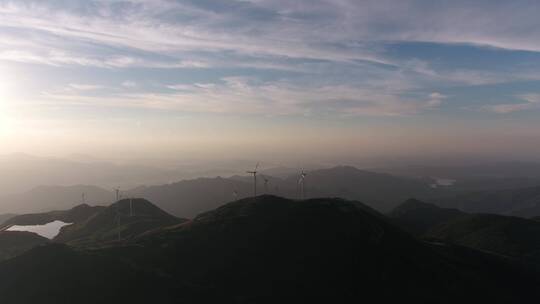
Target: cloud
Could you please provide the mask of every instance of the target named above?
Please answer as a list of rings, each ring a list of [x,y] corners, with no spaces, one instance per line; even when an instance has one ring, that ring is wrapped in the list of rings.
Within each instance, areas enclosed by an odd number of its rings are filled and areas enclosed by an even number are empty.
[[[112,47],[138,50],[171,56],[183,56],[186,52],[207,51],[228,51],[245,55],[260,57],[271,56],[338,61],[360,60],[385,64],[389,63],[375,52],[359,47],[345,47],[334,44],[336,41],[310,37],[311,26],[281,17],[260,21],[257,16],[241,15],[234,9],[216,12],[210,7],[200,7],[194,3],[178,1],[129,1],[124,10],[117,10],[114,2],[100,1],[89,1],[89,7],[99,7],[94,11],[85,9],[80,11],[47,5],[47,3],[34,1],[20,2],[2,1],[9,9],[0,10],[0,26],[13,28],[24,33],[38,32],[55,37],[53,42],[56,47],[77,44],[89,43]],[[246,12],[264,11],[269,15],[279,16],[279,11],[263,8],[261,3],[250,3]],[[198,60],[184,59],[177,64],[181,67],[204,67],[208,65]],[[112,59],[104,65],[121,66],[132,64],[125,58]],[[175,16],[170,18],[163,18],[164,15]]]
[[[526,102],[516,103],[502,104],[492,105],[488,105],[481,107],[484,110],[501,114],[505,114],[527,110],[540,109],[540,94],[525,94],[517,97]]]
[[[71,83],[73,84],[69,84],[69,88],[82,91],[89,91],[98,90],[104,88],[102,85],[88,84],[79,84]]]
[[[163,71],[146,71],[154,86],[163,85],[162,90],[139,86],[137,95],[111,90],[108,96],[88,96],[80,86],[77,93],[45,90],[46,101],[74,102],[78,96],[83,104],[130,106],[195,111],[312,115],[325,112],[341,115],[370,115],[385,116],[408,115],[429,111],[440,106],[446,98],[441,92],[446,88],[459,85],[474,86],[540,79],[534,67],[517,67],[513,70],[476,70],[446,66],[416,58],[423,54],[414,54],[406,58],[391,55],[387,45],[414,42],[434,42],[440,44],[460,44],[540,52],[540,28],[535,10],[540,5],[533,2],[476,1],[474,6],[466,1],[455,1],[428,5],[425,1],[343,0],[290,1],[286,0],[204,1],[131,0],[127,1],[81,0],[66,1],[0,0],[0,61],[39,64],[55,68],[70,66],[101,68],[107,71],[129,69],[158,69]],[[488,106],[484,110],[500,113],[535,107],[528,101],[520,104]],[[197,70],[192,81],[178,81],[175,69]],[[125,81],[119,90],[133,89],[137,84]]]
[[[443,100],[447,98],[448,97],[444,95],[437,92],[434,92],[429,95],[429,99],[427,103],[427,105],[434,107],[440,106],[442,104]]]
[[[438,93],[431,93],[418,100],[403,97],[396,93],[389,93],[381,92],[375,89],[364,89],[346,85],[330,85],[319,87],[307,87],[278,82],[261,82],[255,79],[247,77],[225,77],[218,83],[199,83],[166,85],[170,92],[142,93],[133,94],[129,91],[101,96],[90,95],[61,91],[53,91],[44,93],[42,97],[43,105],[51,104],[67,106],[108,107],[119,107],[186,112],[236,114],[288,115],[327,116],[325,115],[354,116],[364,115],[373,116],[395,116],[412,115],[433,109],[439,106],[444,96]]]
[[[423,1],[359,1],[348,0],[332,1],[328,0],[310,1],[205,1],[204,4],[191,1],[88,1],[74,0],[72,5],[57,6],[54,2],[32,1],[5,1],[0,1],[0,26],[25,32],[39,31],[56,37],[55,45],[62,45],[66,40],[80,44],[88,43],[141,50],[173,56],[179,52],[200,51],[228,51],[260,56],[278,56],[338,61],[362,60],[382,64],[394,64],[372,47],[371,42],[402,41],[425,41],[443,43],[466,43],[521,50],[540,51],[540,33],[535,8],[539,5],[528,2],[518,3],[479,1],[473,5],[464,1],[447,2],[443,5],[428,5]],[[117,58],[111,62],[112,67],[132,64],[129,58]],[[179,65],[200,66],[199,61],[187,59]]]
[[[63,50],[64,54],[37,53],[31,50],[24,54],[13,54],[17,49],[6,49],[3,59],[54,64],[76,64],[118,68],[136,66],[186,68],[207,68],[210,63],[197,57],[196,52],[228,52],[254,59],[267,57],[307,59],[348,62],[363,61],[376,64],[395,65],[403,64],[386,57],[377,45],[392,41],[425,41],[443,43],[467,43],[522,50],[540,51],[540,32],[533,4],[523,5],[501,2],[481,1],[473,6],[461,1],[454,1],[441,6],[427,5],[422,1],[361,1],[344,0],[294,1],[206,1],[202,3],[191,1],[95,1],[74,0],[70,5],[59,5],[55,2],[33,1],[4,1],[0,2],[0,27],[25,37],[36,45],[46,45],[48,49]],[[176,62],[155,62],[132,55],[132,49],[175,58]],[[103,46],[98,51],[118,50],[107,56],[95,56],[95,46]],[[228,58],[222,58],[218,64],[226,64]]]
[[[124,87],[129,88],[133,88],[137,86],[137,83],[136,82],[127,80],[127,81],[122,82],[121,85]]]

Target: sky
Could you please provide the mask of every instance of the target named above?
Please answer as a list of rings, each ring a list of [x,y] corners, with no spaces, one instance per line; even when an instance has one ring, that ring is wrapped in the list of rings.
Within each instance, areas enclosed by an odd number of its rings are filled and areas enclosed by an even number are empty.
[[[0,142],[3,153],[23,152],[41,155],[63,155],[73,153],[121,157],[185,157],[303,159],[334,159],[346,161],[358,157],[442,157],[453,156],[540,160],[540,3],[536,1],[457,1],[254,0],[109,0],[0,0]]]

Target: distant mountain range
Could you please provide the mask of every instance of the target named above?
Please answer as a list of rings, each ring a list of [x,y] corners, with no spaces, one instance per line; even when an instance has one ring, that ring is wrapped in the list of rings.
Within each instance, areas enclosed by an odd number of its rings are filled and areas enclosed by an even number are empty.
[[[24,192],[36,187],[46,185],[64,186],[77,185],[95,185],[110,190],[117,187],[125,189],[131,188],[141,185],[147,185],[162,184],[180,180],[206,176],[231,175],[239,171],[230,169],[239,165],[233,162],[220,164],[212,162],[194,161],[190,162],[172,161],[161,163],[156,163],[150,160],[135,161],[131,164],[125,164],[102,160],[83,155],[75,155],[63,158],[41,157],[19,153],[0,156],[0,196]],[[276,174],[284,171],[275,169]]]
[[[425,196],[435,192],[426,181],[411,178],[397,177],[386,174],[374,173],[346,166],[310,171],[306,179],[306,197],[337,197],[365,201],[372,207],[382,211],[389,210],[400,202],[412,196]],[[215,208],[230,200],[253,196],[253,179],[248,176],[234,176],[229,178],[220,177],[185,180],[173,183],[154,186],[141,186],[123,192],[123,196],[143,197],[154,202],[161,208],[179,217],[191,218],[199,213]],[[75,186],[41,186],[19,194],[0,197],[0,207],[4,212],[19,213],[32,213],[53,210],[64,210],[82,203],[82,194],[85,194],[86,202],[101,205],[110,205],[114,200],[115,192],[94,186],[77,185]],[[258,177],[258,194],[266,193],[293,198],[299,198],[300,194],[298,182],[298,174],[294,174],[284,179],[270,176],[262,173]]]
[[[0,196],[27,191],[35,187],[43,185],[60,185],[64,186],[77,184],[94,185],[110,188],[119,186],[126,187],[142,184],[164,183],[171,180],[176,180],[184,177],[179,170],[167,170],[144,166],[126,165],[120,165],[108,162],[93,160],[84,161],[79,159],[75,160],[31,156],[24,153],[0,156],[0,190]]]
[[[343,166],[329,169],[322,169],[308,172],[306,179],[306,197],[310,198],[319,197],[340,197],[348,199],[364,201],[370,206],[379,210],[388,210],[407,198],[416,195],[428,195],[435,190],[422,180],[394,176],[360,170],[353,167]],[[204,178],[193,180],[188,180],[161,186],[142,187],[129,191],[130,195],[147,198],[169,212],[178,216],[191,218],[197,214],[214,208],[234,198],[243,198],[253,196],[253,178],[246,176],[234,176],[230,178]],[[298,182],[299,175],[295,174],[285,179],[281,179],[262,174],[258,178],[257,192],[293,198],[299,198],[300,194]],[[264,178],[268,179],[268,183],[265,187]]]
[[[417,178],[370,172],[347,166],[308,171],[305,183],[307,198],[326,197],[340,197],[364,202],[371,207],[386,213],[408,198],[416,197],[443,207],[453,208],[468,212],[482,212],[521,216],[525,217],[540,216],[540,187],[519,187],[519,182],[507,189],[501,186],[502,190],[486,190],[485,184],[491,179],[469,180],[467,186],[460,185],[433,187],[433,180],[426,178]],[[191,218],[200,213],[217,207],[228,201],[253,196],[253,178],[246,175],[229,177],[202,178],[183,180],[177,182],[151,186],[141,186],[123,191],[124,197],[141,197],[150,200],[166,211],[181,218]],[[82,193],[85,193],[86,202],[96,205],[108,205],[114,202],[115,195],[112,189],[105,189],[94,186],[78,185],[74,186],[41,186],[22,193],[0,197],[0,211],[7,213],[32,213],[53,210],[65,210],[82,203]],[[292,198],[300,198],[299,173],[292,174],[285,178],[276,177],[263,173],[259,173],[257,183],[258,194],[269,194]]]
[[[340,199],[314,199],[298,201],[267,195],[232,202],[199,215],[195,219],[157,227],[147,227],[145,232],[118,242],[107,242],[89,249],[71,241],[69,246],[56,243],[40,246],[0,263],[0,300],[6,303],[56,303],[67,301],[81,304],[90,303],[278,303],[330,302],[335,303],[369,302],[388,303],[400,301],[423,303],[467,303],[474,302],[507,303],[534,303],[539,295],[540,274],[509,259],[455,245],[436,245],[417,240],[390,223],[387,218],[362,203]],[[110,212],[127,212],[129,200],[123,200],[86,219],[86,235],[102,235],[100,229],[113,230]],[[174,219],[147,201],[137,200],[136,206],[151,218]]]
[[[523,188],[497,190],[466,192],[431,200],[441,207],[456,208],[467,212],[478,213],[492,213],[508,215],[513,215],[523,217],[529,217],[540,216],[540,186]]]
[[[71,208],[82,203],[82,194],[84,193],[88,203],[99,205],[107,205],[114,201],[114,193],[96,186],[82,185],[76,185],[72,186],[39,186],[28,191],[16,194],[0,197],[0,206],[1,210],[8,210],[14,213],[29,213],[44,212],[52,210],[63,210]]]
[[[408,165],[375,168],[371,171],[390,173],[388,174],[421,177],[434,177],[458,179],[467,179],[484,177],[497,178],[540,178],[540,163],[534,162],[506,161],[508,162],[478,162],[462,165],[443,165],[439,166],[431,165]]]

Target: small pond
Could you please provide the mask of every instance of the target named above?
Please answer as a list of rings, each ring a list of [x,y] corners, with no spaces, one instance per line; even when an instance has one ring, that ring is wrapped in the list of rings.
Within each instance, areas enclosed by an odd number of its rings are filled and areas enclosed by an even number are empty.
[[[67,223],[58,220],[42,225],[14,225],[8,228],[7,231],[23,231],[32,232],[49,239],[53,239],[56,235],[57,236],[63,226],[70,225],[70,223]]]

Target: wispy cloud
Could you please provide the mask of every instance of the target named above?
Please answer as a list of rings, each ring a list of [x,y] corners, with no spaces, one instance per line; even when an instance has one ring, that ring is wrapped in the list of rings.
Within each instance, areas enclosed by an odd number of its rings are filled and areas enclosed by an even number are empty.
[[[104,88],[102,85],[90,84],[81,84],[71,83],[73,84],[69,84],[69,88],[71,88],[75,90],[88,91],[98,90]]]
[[[478,1],[477,5],[469,5],[462,1],[447,2],[443,7],[426,5],[424,1],[359,1],[346,0],[294,1],[206,1],[201,3],[190,1],[75,1],[70,5],[63,6],[51,1],[2,1],[0,3],[0,26],[29,31],[40,31],[56,37],[54,44],[60,45],[67,39],[83,44],[88,42],[111,46],[135,49],[172,55],[178,52],[203,50],[240,52],[244,54],[345,61],[362,60],[378,63],[393,63],[372,48],[371,42],[392,41],[428,41],[444,43],[467,43],[522,50],[540,51],[540,31],[537,26],[537,6],[526,1],[514,3],[486,1]]]
[[[161,93],[132,93],[128,91],[102,96],[88,95],[79,93],[75,94],[65,91],[47,92],[43,94],[44,100],[51,102],[63,102],[65,106],[110,107],[128,107],[158,110],[173,110],[187,112],[203,112],[237,114],[288,115],[297,115],[320,116],[330,115],[353,116],[359,115],[382,116],[395,116],[412,115],[438,107],[446,96],[437,93],[433,93],[418,100],[409,98],[403,98],[397,94],[381,92],[369,89],[362,89],[344,85],[333,85],[309,88],[276,82],[261,83],[245,77],[225,77],[220,84],[212,83],[178,84],[166,86],[171,92]]]
[[[540,109],[540,94],[526,94],[518,96],[524,102],[503,104],[491,105],[482,106],[481,108],[484,110],[501,114],[505,114],[527,110]]]
[[[120,84],[124,87],[129,88],[133,88],[137,86],[137,83],[133,81],[127,80],[123,82]]]

